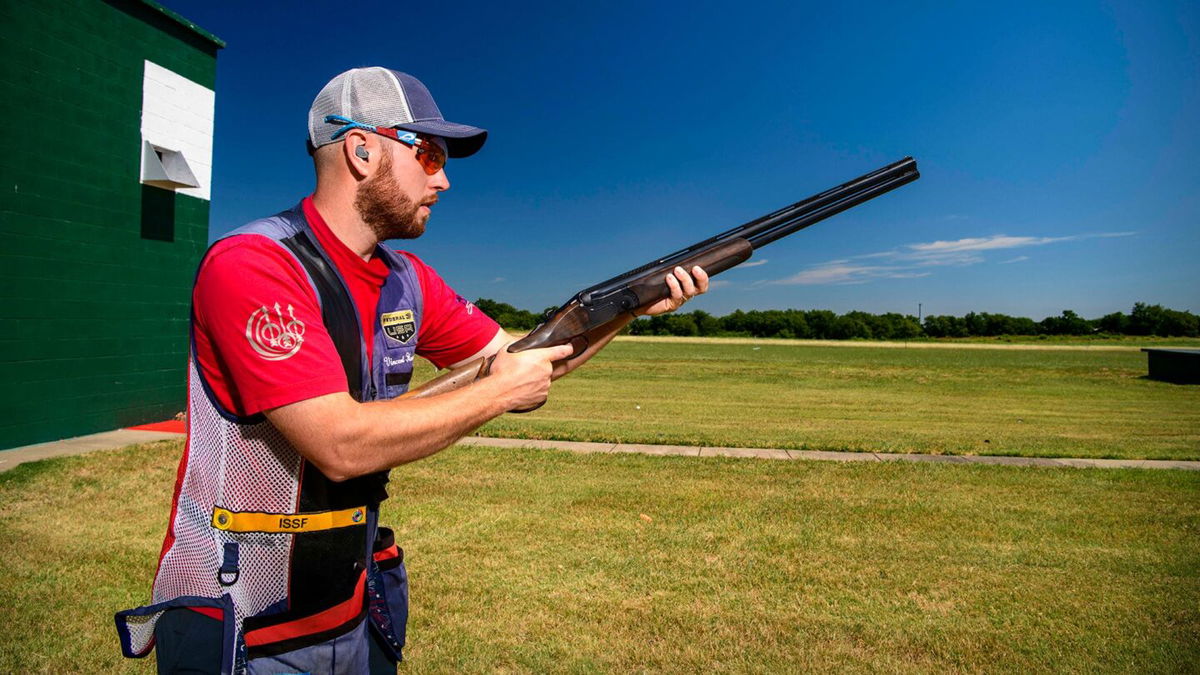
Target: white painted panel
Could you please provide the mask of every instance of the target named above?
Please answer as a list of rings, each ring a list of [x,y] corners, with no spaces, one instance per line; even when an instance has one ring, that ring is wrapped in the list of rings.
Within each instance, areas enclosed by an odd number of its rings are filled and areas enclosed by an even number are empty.
[[[177,192],[207,200],[211,199],[211,177],[215,92],[150,61],[144,61],[143,100],[141,127],[142,139],[157,147],[181,152],[199,183],[198,188],[179,188]]]

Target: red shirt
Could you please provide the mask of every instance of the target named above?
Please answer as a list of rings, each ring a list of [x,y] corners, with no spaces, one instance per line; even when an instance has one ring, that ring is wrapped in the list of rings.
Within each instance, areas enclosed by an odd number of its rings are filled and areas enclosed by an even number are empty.
[[[219,404],[237,415],[249,415],[321,395],[348,391],[348,383],[337,351],[323,324],[318,300],[301,265],[281,246],[263,235],[246,234],[229,237],[215,243],[202,264],[193,293],[196,359]],[[422,290],[423,308],[416,352],[441,368],[465,359],[482,349],[495,336],[499,325],[452,290],[435,271],[409,252],[401,252],[412,264]],[[316,237],[344,278],[357,308],[369,358],[379,296],[389,268],[377,255],[366,262],[338,240],[307,197],[301,206]],[[285,325],[302,339],[265,351],[254,333],[256,316],[270,315],[272,325]]]

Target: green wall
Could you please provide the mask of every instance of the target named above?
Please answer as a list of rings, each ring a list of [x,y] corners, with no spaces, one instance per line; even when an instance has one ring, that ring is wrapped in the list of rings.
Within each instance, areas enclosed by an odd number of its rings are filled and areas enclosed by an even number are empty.
[[[191,279],[207,241],[209,202],[144,186],[139,181],[143,63],[147,59],[213,90],[218,44],[149,3],[89,0],[32,2],[0,1],[0,115],[6,129],[0,169],[0,449],[171,418],[186,407],[187,330]]]

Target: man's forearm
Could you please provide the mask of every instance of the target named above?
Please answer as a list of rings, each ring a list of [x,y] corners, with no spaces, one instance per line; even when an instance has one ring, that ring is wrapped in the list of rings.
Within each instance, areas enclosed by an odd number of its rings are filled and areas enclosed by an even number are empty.
[[[370,402],[361,406],[360,419],[356,421],[357,442],[351,440],[348,464],[360,475],[386,469],[426,457],[448,447],[483,424],[507,411],[506,398],[494,383],[484,379],[460,390],[424,400],[394,400]]]
[[[393,400],[358,403],[346,394],[333,394],[303,401],[266,412],[268,419],[280,430],[305,458],[312,462],[329,478],[338,481],[387,469],[431,455],[451,445],[457,440],[506,410],[503,396],[495,390],[497,384],[486,379],[462,389],[426,399]]]
[[[456,390],[422,399],[402,398],[364,403],[355,402],[347,393],[329,394],[265,411],[268,420],[310,461],[332,480],[339,481],[383,470],[428,456],[448,446],[487,421],[509,410],[536,405],[548,396],[553,362],[570,354],[569,345],[499,355],[493,365],[493,375]]]

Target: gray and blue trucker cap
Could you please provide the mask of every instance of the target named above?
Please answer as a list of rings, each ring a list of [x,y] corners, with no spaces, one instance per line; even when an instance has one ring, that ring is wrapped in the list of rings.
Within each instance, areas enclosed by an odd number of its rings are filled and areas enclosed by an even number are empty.
[[[330,138],[340,129],[338,125],[324,122],[327,115],[338,115],[364,124],[395,128],[438,136],[446,140],[449,157],[458,158],[470,156],[482,148],[488,132],[481,128],[445,121],[428,89],[419,80],[408,74],[380,67],[355,68],[337,75],[318,93],[309,112],[308,127],[310,143],[316,148],[336,141]]]

